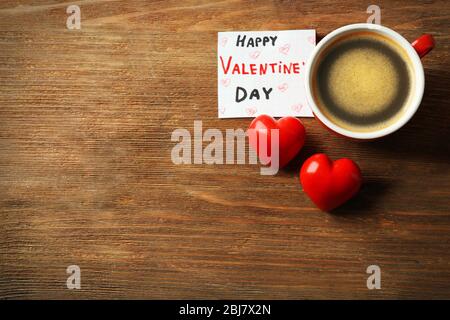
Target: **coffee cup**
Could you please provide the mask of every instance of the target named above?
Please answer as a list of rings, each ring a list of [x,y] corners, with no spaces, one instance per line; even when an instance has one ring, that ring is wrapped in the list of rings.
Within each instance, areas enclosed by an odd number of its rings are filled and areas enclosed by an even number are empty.
[[[364,23],[348,25],[337,29],[325,36],[314,49],[306,66],[305,84],[307,101],[317,120],[330,130],[340,135],[354,139],[367,140],[379,138],[395,132],[411,119],[420,105],[424,90],[424,70],[421,60],[434,46],[434,38],[430,35],[423,35],[411,44],[400,34],[384,26]]]

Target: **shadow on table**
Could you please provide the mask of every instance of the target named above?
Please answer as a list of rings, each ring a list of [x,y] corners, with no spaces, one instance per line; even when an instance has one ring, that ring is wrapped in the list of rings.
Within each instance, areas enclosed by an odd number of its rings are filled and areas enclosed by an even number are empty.
[[[362,184],[361,189],[356,196],[341,206],[335,209],[330,212],[331,214],[342,215],[351,215],[356,214],[359,216],[367,214],[373,214],[377,212],[376,210],[372,210],[379,202],[381,197],[389,191],[390,182],[386,180],[376,179],[371,178],[371,179],[363,181],[363,186]]]
[[[294,175],[299,176],[301,166],[302,166],[306,159],[317,153],[323,152],[323,150],[320,150],[320,147],[318,143],[314,143],[314,141],[311,141],[311,137],[307,136],[308,141],[298,154],[297,154],[295,158],[290,161],[284,168],[280,169],[280,171],[287,173],[290,175]]]

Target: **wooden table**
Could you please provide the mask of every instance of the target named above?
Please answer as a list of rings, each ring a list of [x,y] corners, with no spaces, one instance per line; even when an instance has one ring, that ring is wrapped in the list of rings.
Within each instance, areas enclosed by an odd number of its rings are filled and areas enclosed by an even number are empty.
[[[304,119],[308,141],[300,156],[276,176],[261,176],[256,165],[174,165],[171,160],[171,132],[178,127],[193,130],[194,120],[203,120],[203,128],[247,128],[249,119],[217,120],[217,32],[231,30],[275,30],[313,28],[322,36],[342,25],[367,21],[366,6],[357,1],[317,2],[269,1],[95,1],[1,1],[0,5],[0,296],[4,298],[154,298],[272,298],[276,299],[329,298],[450,298],[450,208],[449,89],[450,75],[449,2],[381,1],[381,22],[413,40],[425,31],[434,34],[438,47],[423,60],[426,76],[426,88],[422,106],[411,122],[398,133],[377,142],[357,143],[331,135],[312,119]],[[300,165],[309,155],[321,151],[335,158],[350,157],[361,166],[366,181],[358,196],[331,215],[318,211],[302,191],[297,178]],[[81,30],[66,29],[67,5],[76,3],[81,9]],[[77,264],[81,269],[81,290],[66,289],[66,267]],[[382,290],[368,290],[366,268],[373,264],[380,266]]]

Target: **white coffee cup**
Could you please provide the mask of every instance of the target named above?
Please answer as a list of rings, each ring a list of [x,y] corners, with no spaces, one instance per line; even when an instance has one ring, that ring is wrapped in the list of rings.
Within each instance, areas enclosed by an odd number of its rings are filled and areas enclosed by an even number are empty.
[[[329,129],[338,134],[347,137],[355,139],[366,140],[379,138],[393,133],[407,123],[413,116],[419,107],[424,93],[424,69],[420,58],[429,52],[434,46],[434,38],[430,35],[423,35],[411,44],[402,36],[398,33],[386,27],[374,24],[362,23],[344,26],[333,31],[324,37],[318,44],[313,51],[307,63],[305,81],[307,101],[317,119]],[[339,126],[333,122],[322,113],[315,101],[312,90],[315,79],[313,74],[322,52],[335,42],[333,41],[339,37],[362,31],[369,31],[378,33],[394,41],[404,49],[412,64],[413,74],[414,78],[412,92],[412,96],[409,100],[404,113],[392,124],[379,130],[366,132],[354,131]]]

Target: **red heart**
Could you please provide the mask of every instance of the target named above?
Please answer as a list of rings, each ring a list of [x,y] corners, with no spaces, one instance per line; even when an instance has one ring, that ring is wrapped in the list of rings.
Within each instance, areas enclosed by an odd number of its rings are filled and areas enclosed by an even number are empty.
[[[249,135],[249,144],[256,152],[261,161],[266,164],[270,164],[272,152],[271,147],[272,143],[271,138],[271,129],[278,129],[279,137],[278,145],[274,140],[274,148],[278,147],[279,153],[279,167],[281,168],[285,166],[289,161],[293,159],[303,146],[305,141],[305,129],[300,120],[294,117],[285,117],[278,120],[278,121],[267,115],[260,115],[253,120],[249,127],[249,129],[255,130],[255,135]],[[259,149],[259,143],[260,139],[266,139],[261,141],[267,141],[267,151]]]
[[[345,158],[337,160],[333,162],[326,154],[315,154],[306,160],[303,165],[300,172],[300,181],[306,193],[317,206],[324,211],[330,211],[339,206],[354,196],[360,188],[362,181],[361,171],[356,163],[349,159]]]

